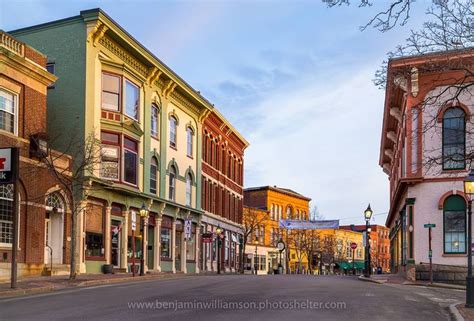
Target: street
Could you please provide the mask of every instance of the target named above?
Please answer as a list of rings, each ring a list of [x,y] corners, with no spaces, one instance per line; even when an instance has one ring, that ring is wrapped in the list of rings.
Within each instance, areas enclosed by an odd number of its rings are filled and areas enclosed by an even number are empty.
[[[465,292],[456,290],[397,285],[383,285],[361,281],[351,276],[316,276],[300,275],[264,276],[242,275],[223,275],[219,276],[184,276],[178,279],[148,281],[72,289],[34,296],[14,298],[0,300],[0,320],[146,320],[296,320],[300,319],[345,320],[448,320],[449,314],[446,308],[450,304],[464,299]]]

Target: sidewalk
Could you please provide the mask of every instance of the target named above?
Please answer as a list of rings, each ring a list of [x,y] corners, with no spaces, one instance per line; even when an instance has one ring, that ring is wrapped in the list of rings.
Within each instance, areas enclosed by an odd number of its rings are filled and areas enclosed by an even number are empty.
[[[359,278],[360,280],[382,284],[386,283],[389,284],[414,285],[412,286],[423,286],[443,288],[462,290],[464,290],[467,288],[465,286],[461,285],[442,283],[432,283],[431,285],[429,281],[416,281],[414,282],[408,281],[400,275],[390,274],[382,274],[380,275],[371,275],[369,279],[361,275]]]
[[[18,280],[16,289],[11,289],[9,280],[0,282],[0,298],[12,297],[17,296],[50,292],[68,288],[81,287],[124,282],[134,282],[146,280],[163,279],[170,279],[188,277],[198,274],[182,274],[160,273],[147,274],[143,276],[136,275],[134,278],[131,273],[122,273],[118,274],[84,274],[78,275],[76,279],[70,281],[68,276],[51,276],[29,277]]]

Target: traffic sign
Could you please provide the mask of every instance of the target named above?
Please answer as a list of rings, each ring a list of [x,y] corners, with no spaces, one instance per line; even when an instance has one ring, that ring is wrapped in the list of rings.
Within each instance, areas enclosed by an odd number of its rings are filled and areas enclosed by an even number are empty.
[[[357,244],[354,242],[353,241],[350,245],[351,249],[354,250],[357,248]]]
[[[436,226],[436,224],[429,223],[431,224],[424,224],[424,228],[435,228]]]

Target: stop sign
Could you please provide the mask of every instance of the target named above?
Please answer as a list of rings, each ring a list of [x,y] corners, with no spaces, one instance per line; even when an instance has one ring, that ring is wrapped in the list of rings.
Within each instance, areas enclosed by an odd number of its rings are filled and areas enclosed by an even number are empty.
[[[357,244],[354,242],[353,241],[350,245],[351,249],[355,250],[357,248]]]

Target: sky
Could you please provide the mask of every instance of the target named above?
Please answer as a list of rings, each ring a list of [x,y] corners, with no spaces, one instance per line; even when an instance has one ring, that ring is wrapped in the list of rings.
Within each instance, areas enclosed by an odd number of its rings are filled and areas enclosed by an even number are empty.
[[[82,10],[99,7],[106,11],[110,16],[216,106],[250,144],[245,153],[245,187],[268,185],[290,188],[312,199],[311,206],[317,206],[320,215],[327,219],[340,219],[340,224],[363,224],[363,212],[369,203],[374,211],[373,224],[384,224],[389,205],[388,191],[389,181],[378,165],[384,98],[384,91],[375,87],[372,81],[386,54],[406,39],[411,28],[418,29],[423,20],[427,2],[419,1],[413,9],[409,23],[385,33],[372,29],[360,31],[359,27],[387,5],[387,1],[379,1],[370,8],[359,8],[355,0],[351,6],[329,8],[320,1],[261,0],[209,1],[117,1],[40,1],[0,0],[0,28],[6,31],[77,15]]]

